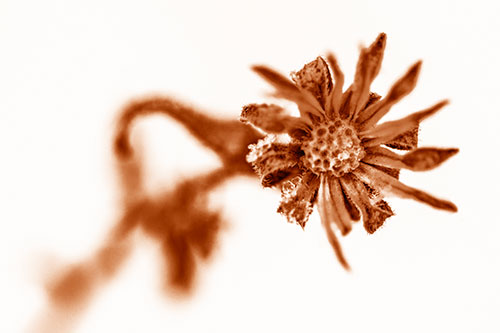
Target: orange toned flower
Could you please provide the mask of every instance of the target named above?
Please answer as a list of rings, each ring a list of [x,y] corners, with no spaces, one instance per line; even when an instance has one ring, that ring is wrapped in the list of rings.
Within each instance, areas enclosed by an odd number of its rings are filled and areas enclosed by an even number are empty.
[[[394,213],[383,197],[387,194],[413,199],[439,209],[456,212],[458,208],[452,203],[401,183],[398,179],[400,169],[426,171],[436,167],[459,151],[455,148],[417,148],[419,123],[438,111],[449,102],[444,100],[428,108],[398,120],[379,123],[380,119],[390,111],[391,107],[412,91],[416,84],[421,65],[420,61],[416,62],[390,89],[384,98],[370,91],[370,86],[380,70],[387,36],[382,33],[369,47],[361,49],[353,84],[343,91],[344,77],[333,54],[328,54],[325,61],[321,56],[307,64],[299,71],[291,74],[292,81],[266,66],[254,66],[253,70],[274,87],[274,96],[292,101],[298,105],[300,117],[293,116],[280,106],[271,104],[251,104],[244,107],[241,116],[241,120],[263,130],[268,135],[251,146],[247,158],[260,178],[263,186],[281,188],[282,198],[278,212],[287,217],[288,221],[304,227],[315,204],[318,209],[329,240],[341,264],[348,270],[348,264],[343,254],[333,226],[343,235],[349,234],[353,223],[362,219],[364,227],[369,234],[373,233]],[[410,151],[402,155],[389,148]]]

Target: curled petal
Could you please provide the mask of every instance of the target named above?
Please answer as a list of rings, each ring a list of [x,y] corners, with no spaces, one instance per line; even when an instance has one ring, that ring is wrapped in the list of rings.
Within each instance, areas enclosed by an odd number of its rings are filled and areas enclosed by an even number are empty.
[[[346,91],[344,102],[342,105],[342,114],[343,114],[342,118],[345,118],[349,116],[349,112],[348,109],[350,102],[351,96],[347,93],[351,94],[352,87],[350,87],[348,91]],[[381,96],[375,93],[371,92],[370,91],[368,99],[364,106],[360,109],[362,110],[366,109],[377,102],[381,99]]]
[[[435,208],[445,210],[452,212],[457,212],[457,207],[452,202],[437,198],[420,190],[413,188],[402,183],[396,179],[377,169],[363,162],[361,162],[359,167],[352,173],[365,182],[384,191],[388,192],[403,198],[409,198],[429,205]]]
[[[376,93],[372,92],[370,92],[369,97],[367,102],[363,108],[367,108],[373,104],[381,99],[381,96]]]
[[[392,86],[385,98],[376,103],[375,103],[362,112],[360,114],[356,120],[356,122],[362,130],[372,127],[389,111],[391,107],[412,91],[416,85],[421,66],[421,61],[418,61]]]
[[[281,183],[287,179],[294,177],[300,173],[300,167],[295,166],[284,169],[277,169],[265,174],[261,178],[261,184],[265,187],[270,187],[275,186]]]
[[[444,100],[427,109],[414,113],[404,118],[398,120],[386,122],[366,131],[360,133],[360,135],[363,139],[368,138],[373,138],[363,142],[366,147],[371,147],[389,142],[401,134],[406,132],[419,125],[421,121],[429,117],[439,111],[443,107],[448,104],[448,100]]]
[[[350,103],[352,98],[353,92],[352,86],[351,85],[344,93],[342,97],[342,102],[339,111],[339,117],[343,119],[348,119],[350,116]]]
[[[306,90],[300,90],[294,83],[284,76],[269,67],[260,65],[252,66],[253,70],[276,89],[275,96],[290,100],[296,103],[303,118],[309,119],[309,113],[321,117],[323,112],[321,106],[311,93]]]
[[[385,144],[387,146],[395,149],[404,150],[411,150],[417,148],[418,144],[418,136],[419,124],[411,129],[399,135]]]
[[[364,187],[365,187],[372,203],[373,202],[383,199],[383,196],[378,189],[377,189],[365,182],[361,182]]]
[[[239,119],[243,122],[247,122],[269,133],[277,134],[286,132],[286,131],[283,119],[289,116],[283,108],[279,106],[272,104],[251,104],[244,106],[242,112]]]
[[[328,53],[327,58],[328,62],[332,69],[335,83],[334,87],[331,93],[330,98],[329,108],[326,106],[326,113],[329,118],[333,119],[339,112],[342,100],[342,92],[344,81],[344,75],[339,66],[337,61],[335,57],[332,53]]]
[[[374,203],[372,203],[371,195],[365,185],[355,177],[349,176],[341,178],[342,185],[347,191],[361,211],[363,216],[363,224],[366,231],[371,234],[381,227],[387,218],[394,215],[389,205],[383,200],[379,200]]]
[[[371,210],[371,216],[368,222],[364,222],[365,229],[368,233],[373,234],[377,230],[385,223],[386,219],[394,215],[393,211],[386,201],[380,200],[374,204],[374,206]]]
[[[324,227],[329,241],[335,253],[337,258],[342,265],[346,270],[350,269],[349,265],[346,260],[339,242],[332,227],[332,223],[337,217],[335,213],[331,204],[331,197],[330,192],[328,188],[326,177],[322,177],[321,181],[320,192],[318,196],[318,209],[323,227]]]
[[[332,84],[331,77],[328,66],[322,57],[317,57],[315,60],[305,65],[300,71],[292,73],[292,78],[298,87],[300,89],[304,89],[313,95],[323,108],[324,108],[328,97],[332,89]]]
[[[364,108],[369,98],[370,87],[372,82],[378,74],[381,67],[384,52],[386,43],[386,33],[381,33],[373,43],[367,48],[362,49],[358,62],[355,76],[353,84],[353,96],[351,100],[351,119],[355,120],[359,111]]]
[[[311,132],[308,127],[295,127],[288,130],[288,133],[290,137],[296,140],[302,141],[306,141],[310,139],[311,137]]]
[[[285,180],[298,174],[300,169],[297,165],[302,153],[299,146],[295,145],[274,142],[268,136],[264,139],[260,139],[256,144],[249,146],[250,151],[247,157],[247,161],[252,164],[253,168],[261,179],[261,182],[264,187],[269,187],[274,186]]]
[[[245,106],[244,105],[240,118],[241,122],[247,122],[271,134],[277,134],[286,133],[297,128],[306,130],[308,125],[300,118],[290,116],[282,107],[272,104],[250,104]]]
[[[343,187],[342,191],[343,193],[345,206],[348,212],[351,219],[351,220],[356,222],[360,220],[361,216],[360,217],[360,212],[359,210],[353,201],[348,194],[347,194],[345,189]]]
[[[290,223],[295,223],[304,228],[313,209],[314,202],[316,198],[320,182],[318,177],[312,173],[306,173],[283,182],[281,190],[282,190],[282,200],[277,212],[285,216]]]
[[[428,171],[440,165],[459,151],[457,148],[422,148],[416,149],[404,155],[400,155],[381,147],[373,147],[368,149],[368,153],[363,160],[363,162],[380,166],[392,168],[405,168],[414,171]]]

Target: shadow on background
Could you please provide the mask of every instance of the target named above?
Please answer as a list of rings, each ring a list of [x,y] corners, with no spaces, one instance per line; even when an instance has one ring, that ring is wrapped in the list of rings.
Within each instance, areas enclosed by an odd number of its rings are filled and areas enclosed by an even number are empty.
[[[238,121],[216,119],[167,97],[153,97],[131,102],[122,110],[118,120],[114,141],[114,153],[116,160],[116,171],[119,177],[122,202],[122,215],[102,246],[85,261],[72,265],[55,274],[55,277],[46,286],[50,306],[34,324],[37,332],[67,332],[75,323],[101,286],[115,276],[131,252],[132,243],[131,236],[135,230],[140,229],[161,245],[163,259],[167,264],[167,273],[165,277],[165,291],[174,291],[176,295],[189,296],[193,291],[198,262],[206,260],[211,256],[223,223],[220,211],[212,211],[208,205],[208,197],[211,192],[230,178],[236,176],[255,176],[251,167],[246,161],[245,157],[248,151],[248,145],[257,141],[262,135],[252,128]],[[153,196],[147,193],[144,188],[143,157],[140,147],[133,148],[129,140],[131,130],[135,121],[150,114],[162,114],[172,118],[180,123],[202,144],[216,153],[222,162],[221,167],[182,181],[165,193]]]

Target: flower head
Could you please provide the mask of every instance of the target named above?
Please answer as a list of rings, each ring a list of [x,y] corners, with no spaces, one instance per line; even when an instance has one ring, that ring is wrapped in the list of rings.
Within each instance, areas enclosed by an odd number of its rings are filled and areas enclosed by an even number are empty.
[[[247,158],[260,178],[263,186],[281,188],[282,198],[278,212],[287,217],[288,221],[304,227],[316,204],[329,240],[340,262],[345,268],[349,267],[344,257],[333,226],[343,235],[349,234],[353,223],[361,219],[367,232],[372,233],[382,226],[386,219],[394,214],[383,197],[387,194],[413,199],[439,209],[455,212],[457,208],[454,204],[403,184],[398,180],[400,168],[423,172],[434,168],[459,151],[455,148],[417,148],[419,123],[436,112],[448,103],[446,99],[428,108],[398,120],[379,123],[380,119],[390,111],[391,107],[412,91],[416,84],[421,65],[420,60],[411,66],[405,74],[395,82],[384,98],[370,91],[371,84],[380,70],[387,36],[382,32],[370,46],[361,50],[353,84],[343,91],[344,77],[333,54],[328,54],[325,59],[318,57],[298,71],[291,74],[292,81],[267,66],[254,66],[253,70],[274,87],[274,96],[296,102],[301,117],[293,116],[280,106],[272,104],[251,104],[243,107],[240,119],[266,132],[267,136],[249,147],[250,151]],[[399,154],[389,148],[409,151],[405,154]]]

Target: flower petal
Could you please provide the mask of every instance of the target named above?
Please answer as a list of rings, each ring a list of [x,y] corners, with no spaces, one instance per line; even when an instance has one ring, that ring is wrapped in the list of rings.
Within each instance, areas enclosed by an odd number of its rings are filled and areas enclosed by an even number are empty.
[[[251,163],[261,180],[262,185],[265,187],[269,187],[277,185],[281,182],[298,174],[300,169],[297,165],[301,156],[300,146],[296,145],[273,142],[269,136],[264,139],[260,139],[256,144],[249,145],[250,152],[247,156],[247,162]]]
[[[335,57],[332,53],[327,53],[327,59],[329,64],[333,72],[335,84],[330,96],[330,100],[329,107],[325,108],[326,112],[328,118],[332,119],[336,116],[333,116],[339,112],[342,100],[342,93],[344,81],[344,75],[339,66],[337,61]]]
[[[307,130],[308,128],[304,120],[300,118],[290,116],[282,107],[272,104],[250,104],[245,106],[244,106],[240,117],[240,121],[249,123],[271,134],[276,134],[287,133],[296,129],[300,129]]]
[[[335,214],[332,208],[330,197],[330,192],[328,188],[327,181],[324,175],[321,180],[321,185],[319,190],[318,201],[318,209],[323,227],[324,227],[327,235],[328,240],[334,251],[338,260],[346,270],[350,270],[349,264],[347,262],[344,255],[340,244],[336,236],[331,224],[336,218]]]
[[[368,99],[364,106],[361,108],[361,112],[380,100],[381,96],[375,93],[371,92],[370,91]],[[342,118],[344,118],[344,119],[349,116],[348,105],[344,105],[350,103],[350,101],[351,96],[346,96],[349,100],[344,100],[345,103],[343,104],[342,105],[345,110],[342,111]],[[347,93],[351,93],[349,92],[353,89],[352,88],[351,86],[348,91],[345,92]]]
[[[387,202],[382,199],[374,204],[374,206],[371,210],[371,215],[370,219],[366,222],[364,224],[365,229],[368,233],[373,234],[377,230],[385,223],[386,219],[394,215],[393,211]]]
[[[371,234],[381,227],[387,218],[394,215],[389,205],[385,201],[381,200],[377,201],[374,205],[372,202],[371,196],[366,187],[360,180],[352,176],[346,176],[346,177],[341,178],[342,187],[346,188],[356,205],[360,208],[363,216],[363,224],[366,231]]]
[[[351,119],[355,120],[359,111],[363,109],[369,99],[370,85],[378,74],[381,67],[384,52],[386,43],[386,34],[382,32],[368,48],[363,48],[360,55],[353,84],[353,96],[351,100]]]
[[[359,114],[356,122],[361,130],[364,130],[373,126],[389,111],[391,107],[412,91],[416,85],[421,66],[421,61],[419,61],[409,68],[409,69],[390,89],[386,97],[376,103],[375,103]]]
[[[368,164],[400,169],[407,167],[402,161],[402,156],[386,148],[380,147],[371,147],[366,149],[365,150],[366,154],[362,161]]]
[[[418,136],[419,124],[413,128],[399,135],[385,144],[387,146],[395,149],[404,150],[411,150],[417,148],[418,144]]]
[[[342,190],[344,198],[344,203],[347,210],[352,221],[356,222],[360,220],[360,211],[350,197],[346,189],[342,188]]]
[[[371,165],[374,167],[394,178],[399,179],[400,169],[398,168],[394,168],[382,166],[376,165]]]
[[[321,117],[323,112],[321,106],[311,93],[305,90],[300,91],[295,84],[287,78],[269,67],[260,65],[252,66],[252,70],[253,70],[276,89],[275,96],[290,100],[296,103],[303,118],[309,119],[308,113],[310,113]]]
[[[352,220],[349,212],[346,207],[344,200],[344,196],[338,178],[334,178],[326,176],[326,181],[325,188],[329,190],[330,196],[327,195],[326,203],[330,202],[330,206],[333,212],[334,219],[333,221],[337,226],[341,232],[343,236],[348,234],[352,228]]]
[[[350,116],[350,103],[353,93],[352,86],[350,86],[343,94],[342,98],[342,102],[339,111],[339,117],[343,119],[348,119]]]
[[[278,134],[286,132],[285,124],[283,120],[288,117],[290,117],[282,107],[272,104],[250,104],[243,107],[240,117],[240,121],[250,123],[255,126],[263,130],[268,133]]]
[[[309,140],[311,137],[311,132],[309,128],[307,127],[295,127],[290,129],[287,133],[288,133],[290,137],[296,140],[303,141]]]
[[[429,205],[435,208],[455,212],[457,211],[457,207],[452,202],[437,198],[420,190],[407,186],[396,179],[373,167],[363,162],[361,162],[359,167],[352,173],[365,182],[384,191],[388,192],[403,198],[409,198]]]
[[[290,223],[295,223],[304,228],[307,221],[313,210],[313,206],[316,199],[320,182],[319,178],[314,174],[310,172],[293,178],[287,181],[282,184],[282,199],[280,205],[277,210],[277,212],[285,216]]]
[[[414,171],[425,171],[430,170],[438,166],[448,159],[460,151],[456,148],[434,148],[430,147],[428,148],[420,148],[412,151],[406,154],[402,157],[402,161],[407,167]]]
[[[291,74],[293,80],[299,89],[305,90],[312,94],[324,109],[328,97],[332,89],[332,85],[331,76],[326,61],[321,57],[317,57],[315,60],[307,64],[299,71]]]
[[[372,92],[370,92],[368,100],[364,107],[365,108],[367,108],[373,104],[381,99],[381,96],[376,93]]]
[[[428,171],[438,166],[459,151],[457,148],[432,148],[432,147],[416,149],[404,155],[400,155],[381,147],[372,147],[367,150],[367,154],[363,161],[363,162],[380,166],[392,168],[403,168],[415,171]]]
[[[420,122],[434,114],[443,107],[448,104],[448,100],[444,100],[427,109],[414,113],[404,118],[393,121],[388,121],[366,131],[360,133],[360,135],[363,139],[368,138],[373,138],[368,140],[364,140],[365,147],[370,147],[389,142],[401,134],[406,132],[419,125]]]

